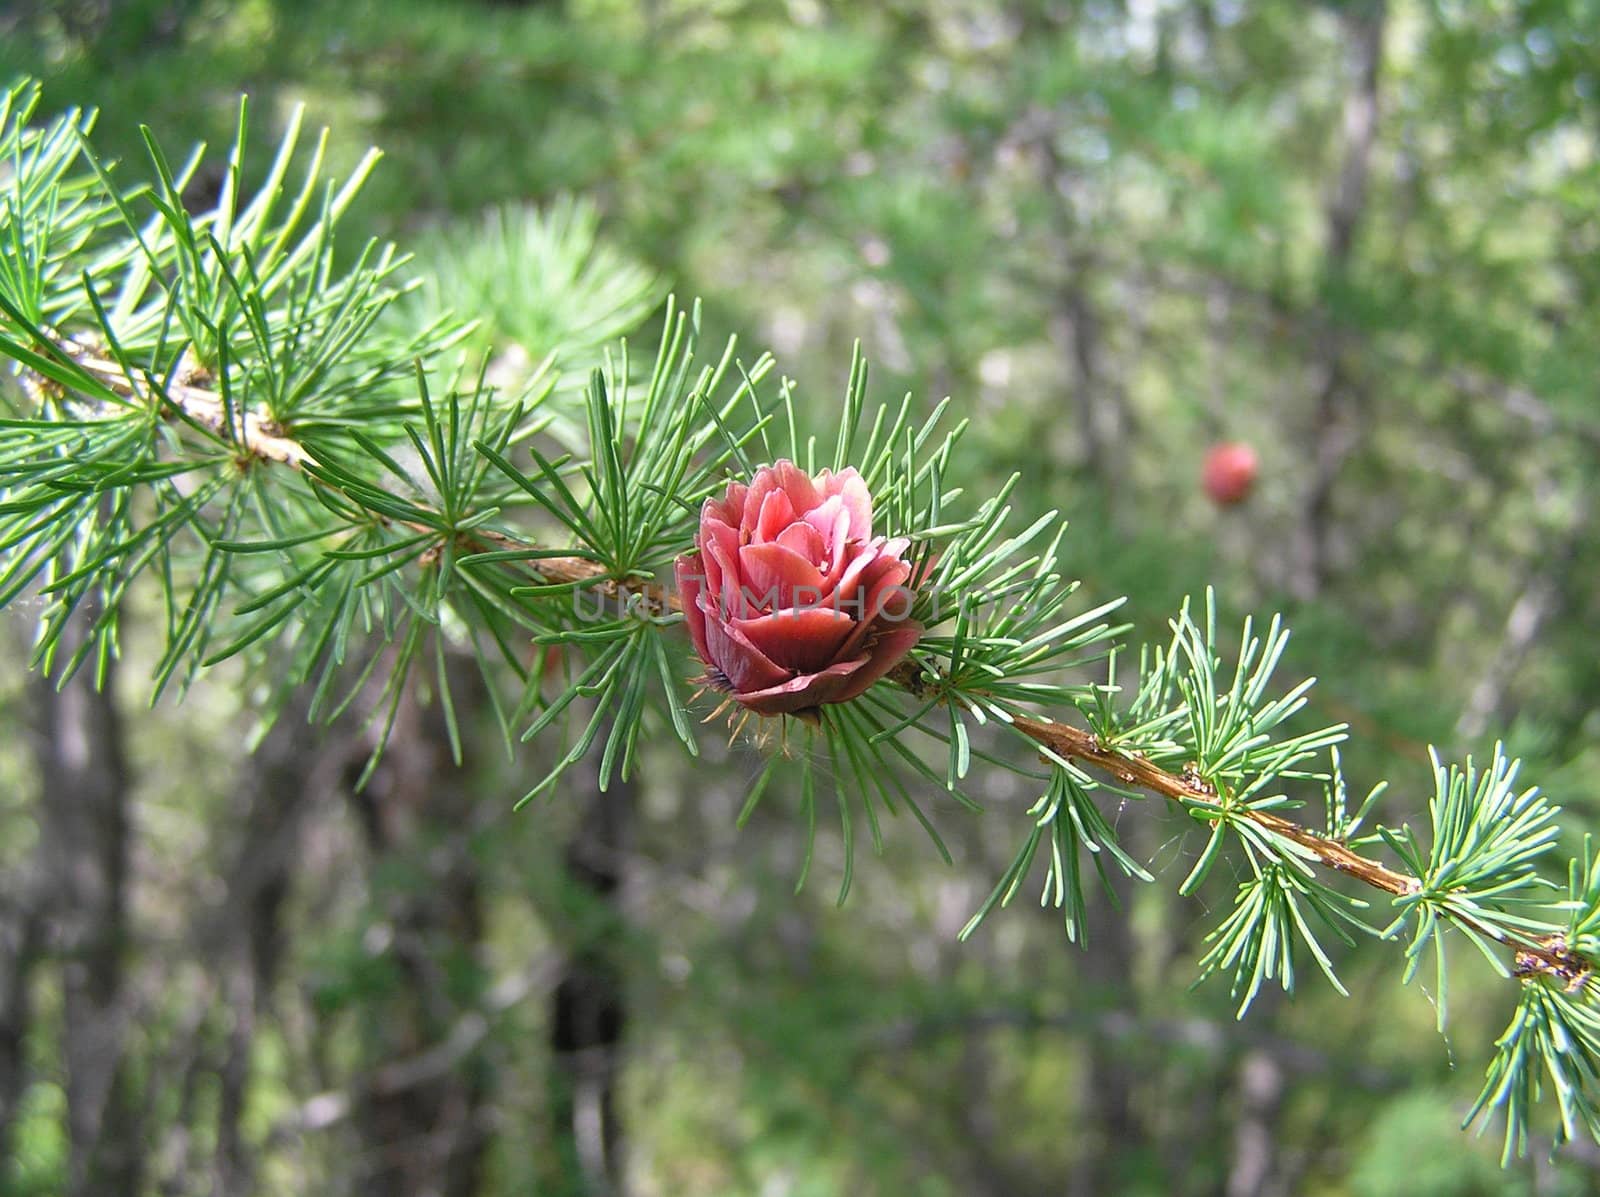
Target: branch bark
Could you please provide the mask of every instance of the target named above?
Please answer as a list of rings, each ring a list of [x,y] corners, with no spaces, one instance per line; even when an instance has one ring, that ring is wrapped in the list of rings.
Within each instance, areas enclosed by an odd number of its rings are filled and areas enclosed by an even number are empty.
[[[158,387],[147,381],[141,384],[131,380],[119,364],[99,356],[95,350],[70,337],[51,332],[52,340],[40,348],[51,350],[67,364],[77,367],[89,378],[121,398],[144,404],[170,405],[170,411],[236,443],[245,456],[298,468],[306,464],[317,464],[309,452],[267,417],[227,405],[216,391],[206,388],[207,375],[191,366],[181,369],[175,379]],[[55,384],[35,381],[35,387],[48,389]]]
[[[1216,803],[1218,795],[1199,781],[1169,773],[1140,756],[1103,745],[1095,735],[1069,725],[1018,717],[1013,723],[1019,731],[1060,756],[1095,767],[1126,784],[1136,785],[1181,805],[1194,802]],[[1248,811],[1242,815],[1270,832],[1306,850],[1322,867],[1354,877],[1371,886],[1397,896],[1417,892],[1416,880],[1354,852],[1341,843],[1270,812]]]

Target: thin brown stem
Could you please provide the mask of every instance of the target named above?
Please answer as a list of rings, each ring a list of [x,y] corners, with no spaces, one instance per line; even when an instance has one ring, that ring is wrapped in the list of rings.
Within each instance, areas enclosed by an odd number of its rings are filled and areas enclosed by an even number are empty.
[[[1125,784],[1134,785],[1185,806],[1197,802],[1215,805],[1219,795],[1200,778],[1170,773],[1138,754],[1104,745],[1096,735],[1070,725],[1015,716],[1013,726],[1058,756],[1092,766]],[[1418,894],[1422,887],[1418,879],[1356,853],[1338,839],[1316,832],[1271,812],[1244,808],[1237,815],[1307,851],[1323,867],[1352,877],[1374,888],[1398,897]],[[1515,951],[1515,967],[1520,974],[1544,973],[1571,985],[1587,978],[1594,968],[1589,961],[1569,947],[1561,936],[1533,938],[1487,925],[1466,915],[1455,915],[1458,923]]]
[[[1135,785],[1181,804],[1192,802],[1217,803],[1217,793],[1198,778],[1185,777],[1165,771],[1138,754],[1124,752],[1105,745],[1091,733],[1069,725],[1018,717],[1013,721],[1018,730],[1060,756],[1094,766],[1124,783]],[[1338,841],[1269,812],[1248,810],[1241,814],[1266,830],[1307,850],[1325,867],[1356,878],[1373,887],[1397,896],[1418,892],[1417,880],[1358,854]]]
[[[98,355],[96,351],[64,335],[52,334],[52,346],[58,354],[79,367],[107,389],[121,397],[143,403],[160,402],[160,397],[190,420],[234,442],[249,456],[299,469],[304,464],[317,464],[311,454],[267,417],[229,407],[216,392],[200,385],[207,376],[195,366],[181,369],[178,377],[158,390],[131,380],[121,366]]]
[[[72,338],[52,331],[48,347],[122,399],[165,408],[234,443],[250,458],[296,469],[318,465],[313,454],[270,418],[226,405],[218,394],[201,383],[208,378],[203,370],[192,366],[180,369],[175,379],[158,388],[131,380],[121,366]],[[558,583],[594,581],[611,597],[623,601],[636,595],[657,614],[680,609],[676,594],[644,578],[620,580],[610,577],[604,565],[580,556],[512,560],[540,581]],[[479,528],[459,536],[456,547],[465,553],[534,549],[530,544],[491,529]],[[403,525],[413,531],[434,532],[434,526],[414,523]],[[35,379],[36,388],[52,385]],[[329,485],[321,479],[313,479],[313,485]]]

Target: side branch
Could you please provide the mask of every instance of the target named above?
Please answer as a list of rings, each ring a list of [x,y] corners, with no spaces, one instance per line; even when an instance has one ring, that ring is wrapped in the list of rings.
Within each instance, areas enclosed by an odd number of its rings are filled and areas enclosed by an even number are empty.
[[[210,380],[204,370],[192,365],[180,369],[176,378],[163,386],[134,384],[120,365],[101,356],[95,349],[54,330],[46,330],[49,350],[76,366],[101,386],[123,398],[152,407],[168,406],[186,419],[235,444],[255,459],[296,469],[318,465],[313,454],[270,418],[225,403],[218,393],[206,385]],[[555,583],[594,583],[610,597],[624,603],[635,596],[658,615],[681,609],[676,594],[646,579],[616,579],[599,563],[577,556],[558,558],[531,558],[518,564],[536,581]],[[459,548],[466,553],[531,549],[530,545],[505,534],[477,528],[458,539]],[[55,384],[35,376],[30,379],[35,390],[51,390]],[[427,532],[435,529],[417,523],[412,530]]]
[[[1217,794],[1199,784],[1159,768],[1141,756],[1104,746],[1097,736],[1069,725],[1020,717],[1013,720],[1017,729],[1058,755],[1092,765],[1129,784],[1134,784],[1176,802],[1216,802]],[[1248,811],[1243,815],[1261,827],[1310,851],[1324,867],[1353,876],[1376,889],[1398,896],[1414,894],[1421,888],[1416,879],[1388,868],[1377,861],[1357,854],[1342,843],[1267,811]]]
[[[1181,805],[1192,802],[1216,803],[1216,793],[1185,777],[1168,772],[1135,753],[1126,753],[1105,745],[1093,734],[1069,725],[1016,716],[1013,723],[1021,732],[1061,757],[1093,766],[1122,782],[1148,790]],[[1240,814],[1260,827],[1307,850],[1324,867],[1353,877],[1372,887],[1400,898],[1421,893],[1420,880],[1356,853],[1341,842],[1268,811],[1246,810]],[[1582,983],[1595,973],[1595,964],[1569,946],[1561,935],[1534,938],[1492,927],[1462,914],[1451,916],[1462,925],[1515,951],[1514,976],[1548,975],[1568,987]]]
[[[134,383],[120,365],[98,356],[94,350],[62,334],[52,334],[52,348],[113,393],[143,404],[156,405],[164,401],[198,425],[241,446],[250,456],[295,468],[316,463],[312,455],[271,420],[256,413],[229,409],[219,394],[201,384],[207,375],[195,366],[182,369],[176,379],[158,388],[147,383],[142,387]]]

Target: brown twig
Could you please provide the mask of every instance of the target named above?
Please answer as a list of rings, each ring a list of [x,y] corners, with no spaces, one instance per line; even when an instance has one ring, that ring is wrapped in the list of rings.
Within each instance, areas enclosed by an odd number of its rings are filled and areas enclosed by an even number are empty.
[[[1219,795],[1199,778],[1174,774],[1156,766],[1136,752],[1125,752],[1103,744],[1095,734],[1064,724],[1016,716],[1013,726],[1058,756],[1090,765],[1126,784],[1135,785],[1182,805],[1197,802],[1216,805]],[[1422,888],[1418,879],[1356,853],[1339,840],[1316,832],[1272,812],[1244,808],[1238,815],[1307,851],[1322,866],[1397,897],[1416,895]],[[1594,971],[1592,962],[1568,946],[1562,935],[1534,938],[1492,927],[1463,914],[1453,915],[1458,923],[1514,951],[1514,970],[1519,977],[1545,973],[1571,988],[1584,984]]]
[[[118,363],[104,359],[93,349],[69,337],[51,333],[51,348],[112,392],[124,398],[145,403],[165,402],[194,422],[238,444],[249,456],[299,469],[304,464],[317,464],[311,454],[268,418],[253,412],[232,411],[217,393],[197,383],[206,376],[196,366],[183,367],[175,379],[159,388],[136,384]]]
[[[1179,803],[1193,802],[1216,803],[1219,796],[1202,781],[1167,772],[1136,753],[1127,753],[1102,744],[1095,735],[1069,725],[1020,717],[1012,721],[1018,730],[1058,755],[1096,767],[1125,783],[1135,785]],[[1269,812],[1251,810],[1241,813],[1262,828],[1307,850],[1325,867],[1349,875],[1387,893],[1399,896],[1418,892],[1417,880],[1358,854],[1336,840]]]
[[[97,350],[55,330],[46,330],[50,344],[41,347],[74,364],[99,384],[125,400],[165,408],[235,443],[251,458],[296,469],[317,465],[315,456],[273,420],[254,412],[230,409],[216,392],[202,384],[208,375],[195,365],[181,367],[174,380],[158,387],[132,381],[121,365],[102,356]],[[581,557],[513,559],[539,581],[559,583],[593,581],[609,596],[623,602],[635,594],[657,614],[680,609],[677,595],[647,579],[613,579],[602,564]],[[456,546],[465,553],[533,550],[533,546],[502,533],[480,528],[460,536]],[[406,524],[410,530],[422,532],[438,531],[427,524]],[[318,478],[314,485],[328,485]]]

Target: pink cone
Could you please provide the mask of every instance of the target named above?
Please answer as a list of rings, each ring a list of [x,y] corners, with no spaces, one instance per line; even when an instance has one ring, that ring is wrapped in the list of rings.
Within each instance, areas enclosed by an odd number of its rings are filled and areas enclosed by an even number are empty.
[[[676,560],[675,574],[691,637],[710,682],[760,715],[801,713],[858,696],[900,662],[922,636],[923,626],[909,618],[907,540],[872,536],[872,501],[863,478],[852,468],[811,477],[788,460],[758,470],[748,486],[733,482],[722,497],[705,501],[695,549]]]

